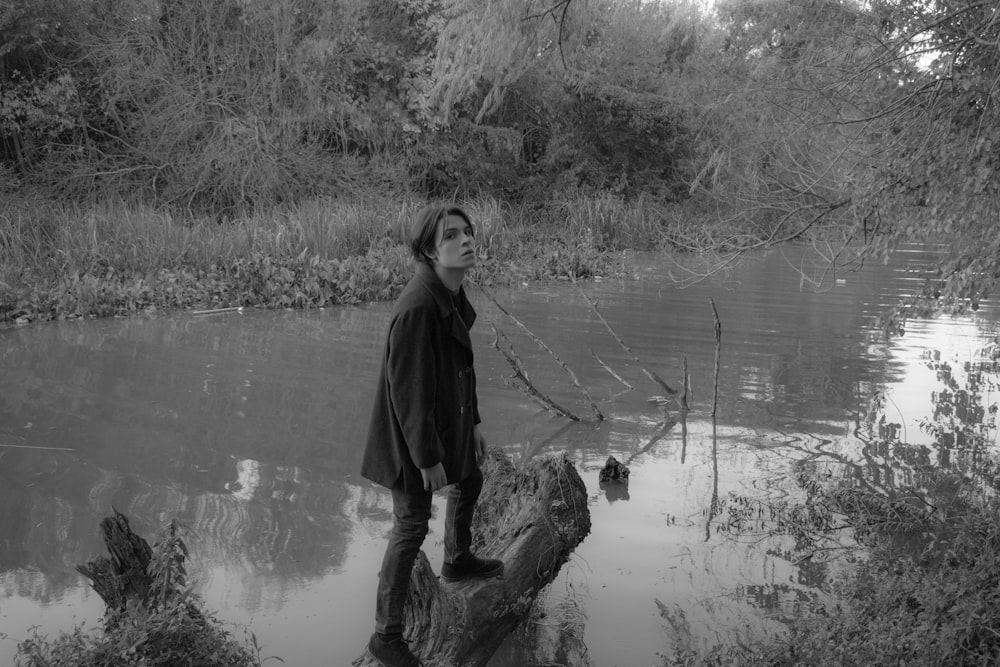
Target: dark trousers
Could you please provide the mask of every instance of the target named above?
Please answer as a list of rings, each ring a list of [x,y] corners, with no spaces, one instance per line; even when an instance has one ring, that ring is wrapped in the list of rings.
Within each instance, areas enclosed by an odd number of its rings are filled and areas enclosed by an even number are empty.
[[[404,628],[403,610],[413,565],[428,530],[433,494],[429,492],[405,493],[400,486],[392,489],[394,523],[388,542],[380,572],[376,606],[376,632],[387,635],[401,634]],[[450,486],[447,498],[444,541],[444,562],[454,563],[469,555],[472,541],[471,528],[476,503],[483,485],[483,474],[479,470],[460,482]]]

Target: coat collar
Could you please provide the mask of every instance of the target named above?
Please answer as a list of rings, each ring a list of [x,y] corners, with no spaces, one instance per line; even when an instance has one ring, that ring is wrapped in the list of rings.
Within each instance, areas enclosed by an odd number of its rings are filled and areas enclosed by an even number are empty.
[[[416,277],[424,288],[431,294],[443,319],[451,319],[451,335],[455,338],[464,346],[471,351],[472,347],[469,330],[476,318],[476,313],[465,294],[464,287],[460,287],[457,295],[453,295],[442,282],[430,265],[420,262],[417,267]],[[456,313],[456,307],[461,311]]]

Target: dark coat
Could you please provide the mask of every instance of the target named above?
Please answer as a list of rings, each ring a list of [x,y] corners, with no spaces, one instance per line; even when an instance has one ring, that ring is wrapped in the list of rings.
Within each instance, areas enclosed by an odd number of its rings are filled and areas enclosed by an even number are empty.
[[[418,468],[430,468],[442,462],[449,484],[461,481],[478,468],[473,431],[479,417],[472,347],[469,331],[477,315],[462,288],[454,297],[428,265],[421,263],[395,304],[387,334],[361,470],[362,477],[391,488],[401,483],[407,492],[423,492],[423,482]]]

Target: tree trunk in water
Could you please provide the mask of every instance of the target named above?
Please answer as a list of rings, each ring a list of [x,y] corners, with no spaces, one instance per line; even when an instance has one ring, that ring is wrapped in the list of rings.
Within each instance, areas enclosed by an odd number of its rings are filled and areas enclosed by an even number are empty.
[[[426,667],[484,667],[503,641],[527,615],[541,589],[552,581],[575,547],[581,543],[591,527],[585,486],[571,461],[563,455],[531,460],[523,469],[518,469],[498,450],[491,450],[483,466],[485,482],[477,507],[473,530],[474,550],[479,556],[503,559],[505,567],[502,577],[448,584],[439,583],[423,551],[419,555],[412,574],[405,610],[407,642]],[[379,663],[366,652],[352,664],[358,667],[377,667]]]
[[[105,545],[112,558],[102,557],[75,568],[89,579],[92,586],[106,604],[108,611],[124,611],[127,601],[136,600],[145,604],[152,581],[148,569],[152,556],[152,550],[147,541],[132,531],[126,516],[112,507],[113,514],[103,519],[100,524]]]

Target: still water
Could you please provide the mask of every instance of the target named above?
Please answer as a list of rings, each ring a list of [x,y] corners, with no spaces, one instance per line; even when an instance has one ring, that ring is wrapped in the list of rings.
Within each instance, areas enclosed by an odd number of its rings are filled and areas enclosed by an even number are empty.
[[[552,452],[569,452],[588,487],[594,529],[541,600],[539,616],[506,643],[490,665],[507,667],[550,662],[595,667],[658,665],[677,648],[699,649],[781,631],[783,621],[825,603],[822,587],[839,569],[838,561],[800,560],[784,539],[723,534],[709,508],[732,492],[770,500],[796,496],[789,469],[796,460],[850,460],[860,449],[854,432],[874,390],[883,388],[905,430],[928,413],[935,374],[920,362],[926,348],[966,359],[994,328],[998,310],[990,304],[972,318],[911,322],[905,336],[886,341],[872,326],[876,315],[919,287],[930,250],[908,247],[886,265],[867,265],[855,271],[814,275],[801,250],[773,251],[686,287],[674,259],[638,254],[629,279],[524,286],[491,294],[572,368],[607,419],[598,423],[560,366],[480,291],[469,290],[481,316],[474,332],[484,435],[517,461]],[[356,475],[390,303],[309,311],[184,314],[48,324],[0,331],[0,665],[12,664],[17,643],[36,625],[45,633],[98,625],[104,605],[73,567],[103,554],[97,524],[115,506],[150,540],[175,517],[191,528],[189,570],[198,592],[223,620],[249,626],[264,650],[294,666],[347,665],[360,653],[373,626],[376,575],[391,517],[389,495]],[[547,413],[512,385],[506,360],[493,347],[493,325],[508,334],[536,386],[585,420],[576,423]],[[693,392],[692,409],[684,423],[671,426],[666,412],[650,398],[664,392],[644,377],[643,366],[680,387],[686,358]],[[629,464],[632,480],[627,488],[600,488],[597,474],[609,454]],[[723,329],[716,423],[711,422],[716,346],[711,298],[716,304]],[[435,569],[441,562],[442,513],[436,514],[425,549]],[[588,296],[632,352],[617,343],[588,303]]]

